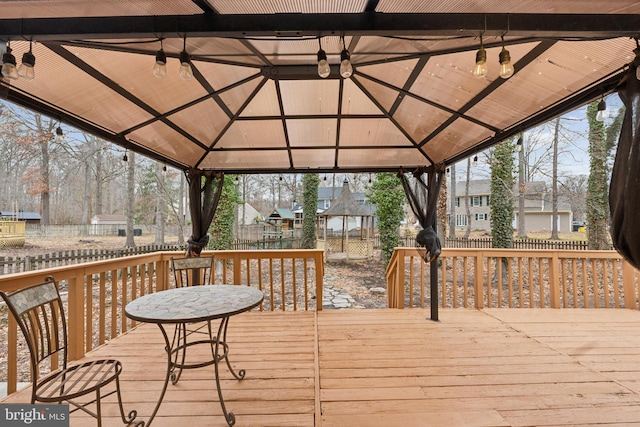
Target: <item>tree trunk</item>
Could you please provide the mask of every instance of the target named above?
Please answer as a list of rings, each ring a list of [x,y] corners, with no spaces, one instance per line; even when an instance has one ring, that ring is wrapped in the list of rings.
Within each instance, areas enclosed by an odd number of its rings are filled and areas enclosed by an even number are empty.
[[[84,188],[83,201],[82,220],[82,224],[89,224],[89,216],[90,196],[91,192],[90,189],[91,185],[90,172],[91,168],[90,167],[90,162],[87,160],[85,160],[84,165],[84,175],[85,179]]]
[[[525,158],[524,135],[520,133],[520,138],[523,139],[518,156],[519,173],[518,174],[518,213],[517,232],[518,238],[527,238],[525,216],[525,191],[526,187],[525,176]]]
[[[134,234],[134,213],[135,191],[135,152],[131,151],[128,157],[127,170],[127,195],[125,207],[125,213],[127,221],[126,232],[126,240],[125,247],[135,247]]]
[[[558,148],[559,140],[560,118],[559,116],[555,121],[554,128],[553,153],[552,170],[552,230],[551,239],[559,240],[558,231]]]
[[[449,223],[449,238],[456,238],[456,189],[457,184],[456,175],[456,167],[454,163],[450,167],[450,187],[449,191],[450,197]]]
[[[95,160],[96,176],[95,180],[96,184],[95,193],[95,209],[94,214],[104,214],[103,193],[103,183],[104,179],[103,172],[103,157],[102,142],[96,138],[96,155]]]
[[[165,221],[164,208],[165,204],[164,199],[165,188],[164,190],[164,176],[162,163],[156,162],[156,183],[157,187],[156,200],[156,210],[155,221],[156,225],[155,230],[155,239],[154,243],[157,245],[164,245],[164,239],[165,229],[164,225]]]
[[[49,141],[48,140],[40,142],[41,158],[41,210],[41,225],[50,225],[50,183],[49,164],[50,160],[49,147]]]

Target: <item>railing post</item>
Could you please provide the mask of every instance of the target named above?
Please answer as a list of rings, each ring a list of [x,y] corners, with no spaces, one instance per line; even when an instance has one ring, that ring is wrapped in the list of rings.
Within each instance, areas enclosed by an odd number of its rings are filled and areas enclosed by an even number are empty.
[[[625,308],[632,309],[636,309],[637,307],[636,301],[635,282],[635,271],[632,265],[624,259],[622,259],[622,269],[624,292],[624,300]]]
[[[477,309],[482,309],[484,306],[483,267],[483,263],[482,261],[484,256],[482,251],[478,251],[475,257],[474,268],[474,285],[475,307]]]
[[[68,279],[68,314],[67,312],[68,325],[69,353],[68,357],[69,361],[81,359],[84,355],[85,330],[84,313],[84,276],[82,270],[78,270],[75,277]]]
[[[552,256],[549,260],[549,278],[550,296],[550,300],[551,308],[561,308],[560,295],[559,277],[559,273],[560,265],[557,251],[554,251]],[[541,304],[542,307],[542,301]]]
[[[317,252],[314,257],[316,277],[315,276],[316,288],[316,311],[322,311],[323,307],[323,286],[324,264],[324,252]]]

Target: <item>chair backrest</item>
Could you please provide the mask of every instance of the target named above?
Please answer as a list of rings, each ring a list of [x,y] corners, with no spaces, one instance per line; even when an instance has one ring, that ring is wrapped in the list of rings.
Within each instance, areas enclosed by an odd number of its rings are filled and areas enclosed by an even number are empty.
[[[32,368],[32,381],[34,385],[41,374],[58,369],[58,367],[67,368],[67,327],[64,309],[57,284],[52,276],[48,276],[43,283],[30,286],[10,293],[0,292],[1,295],[17,322],[29,348]]]
[[[176,259],[172,258],[170,259],[171,265],[174,275],[176,287],[184,287],[198,285],[209,285],[213,283],[214,265],[214,257],[210,256],[205,257],[189,257]]]

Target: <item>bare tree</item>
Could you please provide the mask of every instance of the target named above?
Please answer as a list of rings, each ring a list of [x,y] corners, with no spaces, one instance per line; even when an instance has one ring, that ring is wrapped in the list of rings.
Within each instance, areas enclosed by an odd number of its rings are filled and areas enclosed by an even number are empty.
[[[134,213],[135,191],[135,159],[136,157],[135,152],[131,151],[127,158],[127,196],[125,206],[125,214],[127,223],[126,230],[126,240],[125,247],[135,247],[134,234]]]

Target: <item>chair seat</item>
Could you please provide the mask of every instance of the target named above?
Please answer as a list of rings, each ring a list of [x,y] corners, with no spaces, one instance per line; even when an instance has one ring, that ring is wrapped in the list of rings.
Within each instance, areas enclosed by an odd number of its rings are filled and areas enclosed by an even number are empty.
[[[119,361],[111,359],[103,359],[91,361],[76,365],[70,366],[65,370],[56,371],[43,378],[38,384],[36,391],[37,400],[41,402],[58,402],[62,400],[69,400],[92,392],[115,380],[122,370],[122,366]]]

